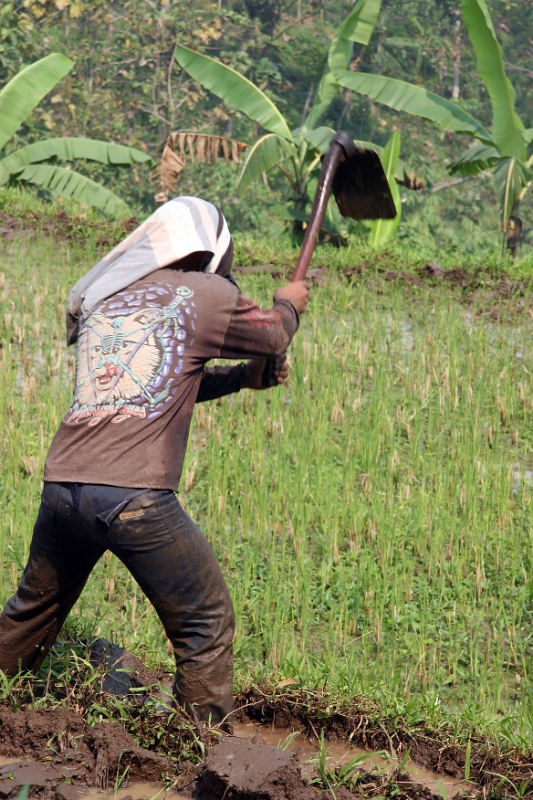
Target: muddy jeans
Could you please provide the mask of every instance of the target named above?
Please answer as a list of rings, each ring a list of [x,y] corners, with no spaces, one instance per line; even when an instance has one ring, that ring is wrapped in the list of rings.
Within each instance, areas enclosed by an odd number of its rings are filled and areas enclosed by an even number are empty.
[[[234,629],[233,606],[217,560],[207,539],[185,513],[172,491],[130,489],[99,485],[46,483],[31,544],[29,558],[17,592],[7,602],[0,619],[0,669],[10,676],[20,670],[37,670],[56,638],[70,610],[80,595],[93,567],[106,550],[111,550],[125,565],[155,608],[174,649],[177,669],[174,689],[177,702],[196,712],[202,721],[220,722],[232,709],[232,661],[231,646]]]

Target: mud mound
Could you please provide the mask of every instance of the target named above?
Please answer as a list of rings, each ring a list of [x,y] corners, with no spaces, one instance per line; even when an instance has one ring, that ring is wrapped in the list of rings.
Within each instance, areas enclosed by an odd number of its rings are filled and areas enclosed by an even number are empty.
[[[232,738],[224,740],[208,753],[205,768],[199,783],[199,796],[209,797],[213,800],[249,800],[253,798],[264,800],[283,800],[287,798],[298,800],[316,800],[316,792],[305,784],[298,770],[295,755],[267,745]]]
[[[0,212],[0,238],[9,241],[32,238],[45,234],[54,237],[57,241],[70,242],[76,241],[81,242],[86,238],[88,231],[101,232],[97,242],[98,246],[102,248],[112,247],[138,226],[139,222],[136,217],[131,217],[118,223],[92,219],[88,219],[81,215],[70,217],[63,210],[59,209],[55,213],[46,216],[27,211],[22,212],[14,216],[4,212]]]
[[[82,718],[66,710],[61,709],[53,710],[14,712],[0,706],[0,751],[3,755],[40,757],[45,754],[47,743],[56,740],[56,746],[61,749],[67,740],[84,734],[86,726]]]
[[[63,709],[41,711],[31,710],[16,712],[0,707],[0,753],[7,756],[26,757],[49,760],[48,764],[32,765],[49,769],[38,776],[40,781],[51,787],[68,776],[71,783],[82,783],[105,788],[127,769],[130,780],[158,780],[173,767],[169,760],[137,745],[132,737],[117,722],[104,722],[91,727],[78,715]]]

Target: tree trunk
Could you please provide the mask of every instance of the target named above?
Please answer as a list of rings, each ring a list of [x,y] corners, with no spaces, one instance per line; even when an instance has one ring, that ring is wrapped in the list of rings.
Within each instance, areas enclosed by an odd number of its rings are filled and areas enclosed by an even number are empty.
[[[511,216],[508,223],[507,234],[506,249],[509,251],[511,259],[514,260],[518,248],[522,242],[523,228],[522,220],[516,216]]]
[[[300,126],[303,126],[309,110],[311,103],[313,99],[315,83],[312,83],[309,89],[304,106],[301,116],[300,122]]]
[[[458,19],[455,26],[455,40],[454,45],[455,47],[453,55],[454,69],[453,75],[452,100],[458,100],[460,96],[460,63],[461,25],[461,20]]]

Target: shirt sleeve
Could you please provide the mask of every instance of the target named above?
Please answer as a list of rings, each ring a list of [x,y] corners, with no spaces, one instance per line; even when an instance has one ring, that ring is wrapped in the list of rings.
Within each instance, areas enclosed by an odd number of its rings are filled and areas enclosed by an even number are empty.
[[[283,300],[276,302],[272,308],[267,310],[261,310],[256,302],[239,295],[236,306],[231,316],[222,347],[220,353],[220,357],[227,358],[258,357],[266,358],[284,354],[299,326],[298,314],[290,302]]]
[[[246,366],[243,363],[235,366],[218,366],[204,369],[197,397],[196,402],[203,402],[219,398],[240,391],[240,382],[246,370]]]

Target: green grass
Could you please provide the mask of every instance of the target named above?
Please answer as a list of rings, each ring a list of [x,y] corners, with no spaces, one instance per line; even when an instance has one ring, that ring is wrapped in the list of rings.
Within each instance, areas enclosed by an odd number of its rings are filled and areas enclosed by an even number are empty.
[[[315,262],[332,266],[323,288],[316,288],[290,353],[292,368],[289,387],[269,392],[241,394],[197,408],[179,499],[212,541],[230,586],[238,619],[235,646],[238,686],[295,678],[304,686],[321,688],[333,698],[363,696],[397,717],[458,720],[482,728],[496,725],[500,735],[526,749],[533,745],[533,604],[531,503],[533,494],[533,331],[528,313],[497,324],[459,303],[460,295],[441,288],[407,289],[369,273],[351,283],[336,278],[335,268],[372,259],[365,247],[344,252],[318,250]],[[63,308],[70,285],[96,260],[96,230],[84,240],[59,243],[47,235],[1,243],[0,325],[0,603],[14,591],[25,561],[40,494],[42,468],[48,445],[70,398],[75,353],[64,345]],[[108,553],[97,566],[68,623],[70,628],[116,640],[153,664],[172,665],[156,614],[125,569]],[[271,244],[240,240],[237,258],[258,263],[289,263],[292,253]],[[268,275],[247,275],[240,280],[244,291],[268,304],[274,284]],[[382,259],[386,267],[413,271],[429,254],[407,254],[398,247]],[[445,266],[466,266],[448,255]],[[513,268],[525,273],[526,262]]]

